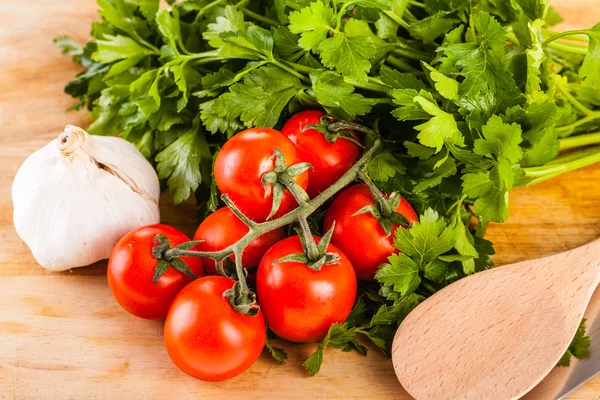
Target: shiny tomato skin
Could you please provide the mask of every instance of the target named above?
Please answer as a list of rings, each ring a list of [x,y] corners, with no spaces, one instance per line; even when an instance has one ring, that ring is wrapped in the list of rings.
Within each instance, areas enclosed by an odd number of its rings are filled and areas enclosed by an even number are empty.
[[[223,145],[216,158],[214,168],[215,181],[221,193],[227,194],[236,206],[250,218],[258,222],[265,221],[271,211],[273,198],[272,193],[272,185],[268,185],[266,191],[260,180],[265,173],[274,170],[274,151],[277,147],[281,151],[288,166],[301,162],[298,152],[293,143],[280,132],[269,128],[252,128],[236,134]],[[281,204],[277,212],[272,218],[276,218],[287,213],[298,205],[289,190],[285,190]],[[308,171],[293,178],[304,190],[308,187]]]
[[[168,225],[156,224],[135,229],[124,236],[114,247],[109,260],[107,271],[108,284],[113,296],[124,309],[138,317],[148,319],[164,319],[173,300],[180,290],[192,281],[191,277],[170,267],[158,280],[158,285],[152,281],[158,261],[153,257],[151,252],[154,245],[154,239],[157,234],[162,234],[168,237],[171,247],[191,240],[184,233]],[[197,257],[181,257],[197,278],[203,275],[202,260]]]
[[[224,292],[233,286],[234,280],[220,276],[208,276],[196,280],[181,291],[174,300],[165,322],[164,337],[166,348],[170,358],[177,367],[186,373],[198,379],[206,381],[221,381],[237,376],[249,368],[261,354],[266,337],[266,330],[263,316],[260,310],[256,316],[248,316],[237,313],[223,296]]]
[[[332,237],[331,242],[344,251],[353,265],[358,278],[364,280],[370,280],[374,279],[376,271],[381,264],[386,263],[390,255],[398,252],[393,243],[396,229],[401,226],[393,223],[391,235],[387,235],[376,218],[371,213],[352,215],[365,206],[375,204],[372,194],[366,184],[361,183],[350,187],[342,191],[335,199],[331,205],[325,217],[324,226],[325,231],[329,230],[335,220],[335,227]],[[418,221],[417,215],[412,207],[403,197],[396,211],[404,216],[409,222],[413,223]]]
[[[298,236],[293,236],[278,242],[264,256],[257,271],[256,282],[258,300],[268,326],[278,336],[289,341],[305,343],[317,341],[325,337],[332,323],[342,323],[347,318],[355,301],[357,285],[355,273],[347,257],[337,248],[330,244],[327,251],[340,254],[341,259],[339,264],[324,265],[320,271],[314,271],[304,264],[296,262],[274,262],[285,256],[294,253],[302,253],[302,247]]]
[[[239,241],[250,229],[227,207],[223,207],[208,216],[199,226],[194,236],[194,240],[203,240],[203,242],[196,246],[194,250],[203,251],[219,251]],[[250,243],[244,250],[242,254],[242,263],[245,268],[250,268],[258,266],[262,257],[271,246],[285,237],[285,230],[282,228],[278,228],[262,235]],[[209,258],[202,258],[205,273],[210,274],[217,274],[216,267],[214,260]]]
[[[307,191],[308,195],[313,198],[337,181],[344,173],[348,171],[361,155],[362,151],[360,146],[347,139],[339,138],[332,144],[321,133],[313,129],[302,131],[304,127],[310,124],[319,124],[322,116],[327,114],[321,110],[310,109],[302,111],[292,116],[283,126],[281,132],[289,138],[296,146],[300,154],[301,159],[312,164],[314,169],[309,170],[309,181]],[[359,137],[353,132],[357,141]]]

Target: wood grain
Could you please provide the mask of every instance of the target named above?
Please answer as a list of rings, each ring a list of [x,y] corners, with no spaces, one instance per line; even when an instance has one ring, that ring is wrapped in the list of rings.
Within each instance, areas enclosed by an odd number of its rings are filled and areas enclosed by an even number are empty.
[[[450,285],[429,298],[408,315],[397,331],[392,350],[392,357],[396,373],[401,383],[409,393],[419,400],[453,399],[472,400],[484,399],[511,400],[520,398],[538,384],[553,368],[564,354],[572,340],[590,300],[600,281],[600,238],[577,249],[544,258],[525,261],[475,274]]]
[[[279,366],[266,354],[246,373],[230,381],[219,383],[203,383],[188,377],[171,365],[162,343],[161,323],[138,320],[122,311],[110,295],[106,283],[104,263],[64,273],[51,273],[37,266],[26,246],[19,240],[12,226],[11,182],[18,168],[28,155],[59,134],[67,123],[87,127],[90,118],[84,113],[64,112],[73,101],[61,92],[65,83],[79,70],[52,45],[51,38],[67,33],[82,42],[87,38],[91,22],[97,18],[94,0],[1,0],[0,5],[0,213],[0,399],[145,399],[238,398],[244,395],[254,398],[305,399],[354,398],[409,399],[395,378],[391,362],[372,348],[368,357],[333,350],[326,353],[322,370],[317,377],[308,379],[300,364],[314,349],[313,345],[286,345],[290,355],[287,366]],[[600,165],[573,172],[542,184],[512,192],[509,223],[489,228],[489,237],[496,245],[496,263],[501,265],[556,253],[577,247],[600,236],[600,186]],[[600,2],[596,0],[563,1],[556,3],[557,8],[569,12],[568,22],[572,26],[588,26],[600,19]],[[194,205],[190,202],[174,208],[168,196],[162,196],[161,205],[163,222],[175,224],[189,234],[196,229]],[[568,399],[600,399],[600,378],[596,378]],[[563,368],[554,374],[557,379],[569,373]]]

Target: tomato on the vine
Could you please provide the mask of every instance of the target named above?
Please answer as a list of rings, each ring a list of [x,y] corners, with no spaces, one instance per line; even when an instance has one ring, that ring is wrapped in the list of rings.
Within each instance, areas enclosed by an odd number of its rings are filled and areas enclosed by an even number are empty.
[[[390,235],[386,233],[378,219],[369,213],[355,214],[366,206],[376,206],[373,195],[366,184],[357,184],[344,190],[335,198],[326,215],[324,225],[324,230],[329,230],[335,220],[335,226],[331,241],[347,255],[351,262],[359,279],[372,280],[379,266],[386,262],[390,255],[398,252],[393,243],[395,231],[401,226],[393,223]],[[418,222],[418,217],[411,205],[403,197],[395,211],[403,216],[411,223]]]
[[[352,265],[342,251],[330,244],[327,248],[327,253],[338,253],[339,263],[323,265],[320,270],[314,270],[304,263],[292,261],[276,262],[282,258],[291,254],[303,253],[303,249],[299,236],[293,236],[276,243],[264,256],[257,271],[256,282],[258,300],[269,328],[281,338],[294,342],[314,342],[325,337],[332,323],[342,323],[348,316],[353,306],[356,295],[357,283]],[[316,242],[320,239],[315,237]]]
[[[296,146],[302,160],[311,163],[313,167],[309,172],[309,179],[307,191],[308,195],[313,198],[333,184],[346,172],[350,169],[360,156],[362,150],[358,144],[348,139],[339,137],[332,143],[319,131],[312,129],[303,130],[305,126],[312,124],[319,124],[326,113],[321,110],[310,109],[300,112],[291,117],[283,126],[281,132],[289,138]],[[358,136],[352,131],[354,137],[358,142]]]
[[[173,246],[189,241],[189,237],[182,232],[168,225],[158,224],[142,227],[134,230],[125,235],[114,247],[108,263],[107,273],[108,283],[113,296],[124,309],[136,316],[147,319],[164,319],[173,300],[180,290],[194,280],[184,273],[170,267],[158,279],[156,285],[153,281],[156,267],[159,261],[153,257],[152,252],[155,236],[161,234],[167,237],[172,247]],[[196,277],[202,276],[203,272],[202,260],[197,257],[181,257]]]
[[[246,215],[253,220],[261,222],[266,220],[270,214],[273,202],[273,184],[267,184],[265,188],[261,180],[264,174],[275,169],[274,149],[279,149],[288,167],[302,161],[294,144],[280,132],[269,128],[254,128],[237,133],[223,145],[216,158],[214,168],[215,182],[221,193],[227,194],[236,206]],[[290,191],[285,190],[279,207],[273,218],[284,215],[298,205]],[[306,171],[292,178],[302,189],[306,190],[308,183],[308,173]]]
[[[208,276],[199,279],[190,284],[179,293],[173,302],[165,322],[164,333],[165,344],[169,356],[176,366],[189,375],[205,381],[221,381],[238,375],[250,367],[257,359],[262,351],[266,337],[265,321],[260,310],[256,316],[243,315],[234,310],[223,293],[234,286],[235,280],[220,276]]]
[[[199,226],[194,236],[194,240],[202,240],[203,242],[197,245],[194,250],[201,251],[218,251],[236,243],[244,236],[248,233],[249,229],[228,207],[223,207],[208,216]],[[242,263],[245,268],[257,267],[261,259],[268,249],[274,244],[285,237],[285,231],[282,227],[277,229],[267,232],[255,239],[243,250],[242,257]],[[216,274],[216,269],[215,260],[208,258],[203,258],[204,271],[208,274]]]

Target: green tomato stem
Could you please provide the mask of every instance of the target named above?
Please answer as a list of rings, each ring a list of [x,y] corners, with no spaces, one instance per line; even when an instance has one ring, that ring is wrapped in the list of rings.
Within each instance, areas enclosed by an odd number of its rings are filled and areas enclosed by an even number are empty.
[[[377,138],[370,149],[366,151],[362,157],[337,181],[317,196],[309,201],[299,205],[296,209],[276,219],[256,224],[249,228],[248,233],[237,242],[219,251],[211,252],[184,250],[173,248],[166,250],[165,255],[166,259],[174,257],[189,256],[211,258],[218,262],[237,252],[241,252],[253,241],[265,233],[290,224],[297,220],[300,215],[306,216],[311,214],[328,200],[335,194],[356,179],[360,170],[370,161],[379,150],[381,146],[381,141]]]
[[[300,213],[297,219],[299,223],[300,227],[300,232],[303,238],[303,242],[305,243],[306,247],[306,255],[309,261],[314,262],[320,258],[318,249],[315,241],[312,235],[306,216]]]
[[[379,208],[381,215],[385,217],[389,217],[395,210],[392,209],[388,200],[385,195],[381,192],[369,177],[368,177],[362,170],[358,172],[358,177],[367,185],[371,192],[375,201]]]

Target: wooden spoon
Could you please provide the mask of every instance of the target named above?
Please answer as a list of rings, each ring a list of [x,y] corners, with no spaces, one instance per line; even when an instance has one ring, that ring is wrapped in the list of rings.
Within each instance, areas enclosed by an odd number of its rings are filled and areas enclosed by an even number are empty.
[[[406,390],[418,400],[470,399],[485,400],[501,400],[516,399],[524,395],[543,379],[557,363],[571,342],[593,293],[600,281],[600,239],[579,248],[553,256],[514,264],[478,273],[456,282],[440,291],[414,309],[398,328],[393,344],[392,357],[396,375]]]

